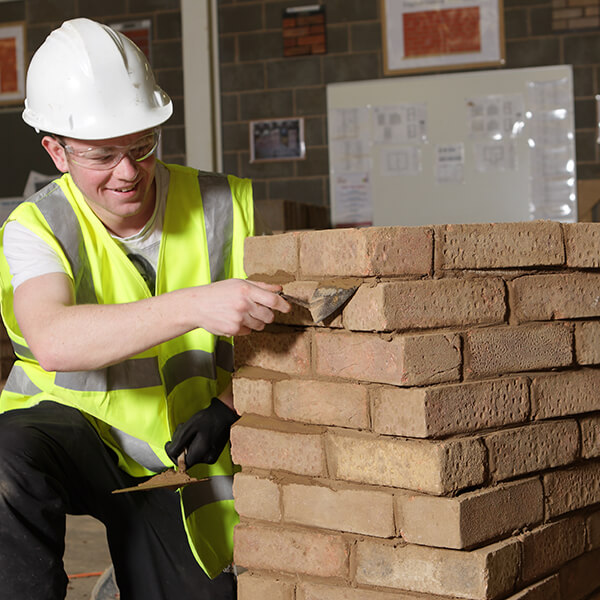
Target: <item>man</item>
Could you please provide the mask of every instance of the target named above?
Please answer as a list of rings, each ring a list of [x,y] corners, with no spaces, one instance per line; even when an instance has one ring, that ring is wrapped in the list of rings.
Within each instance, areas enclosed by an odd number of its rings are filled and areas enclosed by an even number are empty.
[[[2,315],[17,357],[0,399],[0,599],[64,599],[67,581],[62,564],[66,513],[91,514],[106,524],[109,545],[122,600],[235,598],[235,580],[223,571],[232,559],[232,530],[236,520],[231,491],[233,468],[227,446],[230,425],[235,421],[230,383],[233,337],[261,329],[274,318],[274,310],[287,312],[290,307],[278,294],[279,286],[243,281],[243,239],[254,231],[250,182],[157,162],[158,127],[172,115],[171,99],[157,86],[143,53],[123,35],[88,19],[73,19],[54,31],[34,55],[28,71],[24,121],[45,134],[41,143],[63,176],[20,205],[2,228],[0,275]],[[185,487],[180,494],[167,490],[112,495],[112,490],[133,485],[175,464],[183,456],[191,475],[207,480]]]

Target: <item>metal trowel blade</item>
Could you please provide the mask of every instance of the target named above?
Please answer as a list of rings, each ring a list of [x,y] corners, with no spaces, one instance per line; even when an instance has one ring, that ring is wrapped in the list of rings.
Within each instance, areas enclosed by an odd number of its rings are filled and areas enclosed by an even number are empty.
[[[331,315],[348,301],[356,291],[358,286],[354,286],[343,288],[332,286],[320,286],[314,292],[309,304],[309,310],[315,323],[322,321]]]

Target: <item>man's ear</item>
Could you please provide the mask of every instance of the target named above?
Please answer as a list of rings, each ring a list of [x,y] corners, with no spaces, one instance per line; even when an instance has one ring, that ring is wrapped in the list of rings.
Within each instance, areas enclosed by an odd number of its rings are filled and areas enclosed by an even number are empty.
[[[49,155],[57,168],[60,172],[64,173],[69,171],[69,167],[64,148],[60,144],[53,136],[44,136],[40,142]]]

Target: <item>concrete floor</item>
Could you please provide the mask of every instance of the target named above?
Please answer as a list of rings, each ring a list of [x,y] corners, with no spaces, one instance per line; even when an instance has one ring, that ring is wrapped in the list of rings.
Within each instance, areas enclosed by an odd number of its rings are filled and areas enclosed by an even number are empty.
[[[70,578],[68,586],[66,600],[89,600],[91,592],[99,577],[98,575],[88,575],[104,571],[111,563],[105,536],[105,530],[103,525],[95,519],[85,516],[67,516],[66,550],[64,559],[65,569],[69,576],[78,575],[85,575],[81,577]]]

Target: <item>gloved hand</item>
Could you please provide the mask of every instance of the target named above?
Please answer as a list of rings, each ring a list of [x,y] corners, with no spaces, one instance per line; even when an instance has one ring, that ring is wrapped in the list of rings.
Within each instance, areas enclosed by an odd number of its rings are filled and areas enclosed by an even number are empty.
[[[179,455],[187,449],[185,462],[187,468],[197,463],[205,463],[212,464],[216,462],[223,450],[229,438],[231,426],[239,419],[239,415],[232,410],[217,398],[213,398],[209,407],[196,413],[185,422],[178,425],[174,431],[172,440],[165,445],[165,450],[170,459],[176,464]]]

